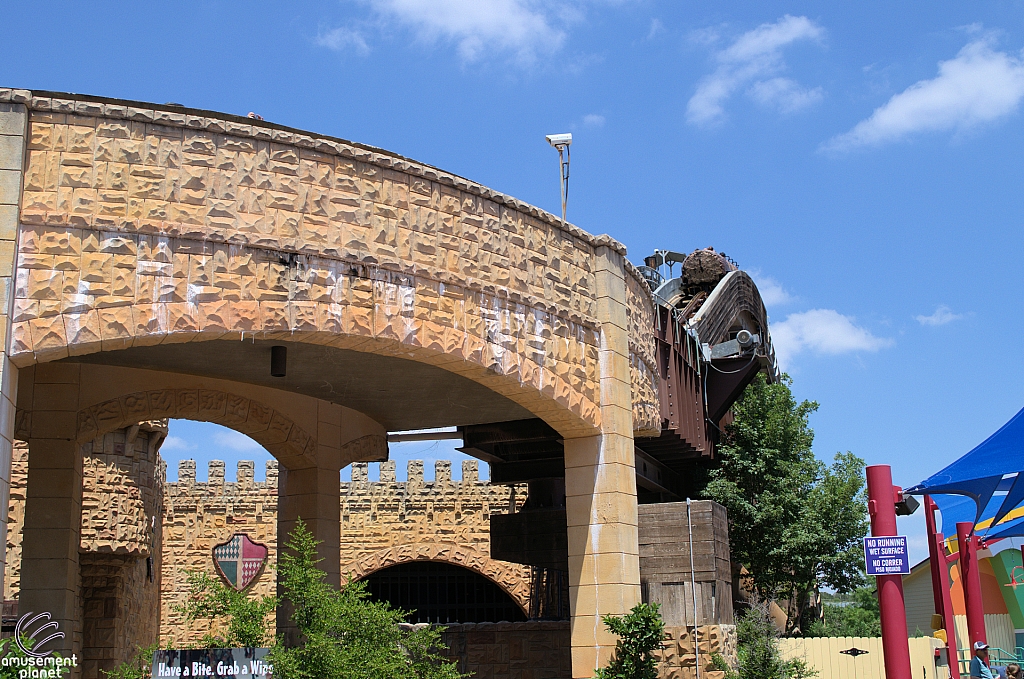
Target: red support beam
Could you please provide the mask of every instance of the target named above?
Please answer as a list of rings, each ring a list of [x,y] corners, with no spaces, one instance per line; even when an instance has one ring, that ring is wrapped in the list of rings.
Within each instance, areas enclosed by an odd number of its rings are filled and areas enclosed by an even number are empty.
[[[978,538],[974,533],[974,522],[959,522],[956,524],[958,541],[960,572],[964,594],[969,641],[969,649],[973,649],[973,645],[977,642],[987,643],[980,575],[977,559]]]
[[[887,679],[912,679],[905,606],[901,575],[885,575],[876,577],[880,611],[885,672]],[[871,533],[874,537],[897,536],[895,505],[897,492],[892,483],[890,466],[886,465],[873,465],[866,468]]]
[[[942,616],[942,622],[946,637],[947,654],[951,679],[960,679],[955,621],[951,600],[949,573],[949,566],[946,554],[945,539],[942,533],[937,531],[935,516],[937,505],[929,496],[925,496],[924,501],[925,514],[929,543],[929,550],[935,612]]]

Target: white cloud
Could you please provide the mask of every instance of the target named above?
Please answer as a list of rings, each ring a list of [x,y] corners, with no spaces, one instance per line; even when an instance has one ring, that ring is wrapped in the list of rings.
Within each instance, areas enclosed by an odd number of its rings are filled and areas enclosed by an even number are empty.
[[[336,51],[343,51],[347,49],[351,49],[363,56],[367,55],[371,51],[365,39],[361,33],[355,30],[344,27],[339,27],[326,31],[321,31],[314,40],[315,44]]]
[[[756,101],[766,107],[776,109],[782,113],[792,113],[808,107],[819,102],[823,99],[823,92],[822,88],[805,89],[791,79],[780,77],[754,83],[748,90],[748,94]]]
[[[382,19],[396,21],[414,31],[420,40],[429,43],[444,41],[455,43],[462,61],[471,62],[479,60],[489,51],[514,55],[519,62],[532,62],[540,55],[557,51],[565,40],[565,32],[555,25],[570,16],[567,12],[568,8],[559,8],[534,0],[365,0]]]
[[[784,370],[790,365],[794,356],[807,351],[821,355],[836,355],[861,351],[875,351],[893,344],[891,339],[876,337],[868,330],[855,324],[855,319],[841,314],[832,309],[814,309],[808,311],[791,314],[783,321],[772,324],[771,333],[773,343],[779,363]]]
[[[1024,95],[1024,63],[1019,55],[996,51],[991,36],[968,43],[953,59],[939,63],[937,77],[920,81],[894,96],[851,130],[828,141],[822,146],[823,150],[845,150],[897,141],[916,133],[971,129],[1014,113]]]
[[[661,33],[665,30],[663,23],[657,18],[652,18],[650,24],[649,32],[646,39],[651,40]]]
[[[691,43],[697,46],[704,47],[708,47],[718,42],[721,37],[719,30],[713,27],[705,27],[707,28],[693,30],[688,34],[688,38]]]
[[[589,114],[584,116],[583,121],[584,125],[590,127],[603,127],[606,121],[605,117],[603,115],[595,114]]]
[[[962,314],[955,314],[947,305],[939,305],[931,315],[918,315],[914,317],[920,324],[928,326],[940,326],[962,318]]]
[[[771,277],[762,275],[756,271],[751,273],[763,301],[767,307],[784,305],[791,302],[794,298],[778,281]]]
[[[224,429],[225,430],[215,432],[213,436],[213,444],[222,448],[231,450],[240,453],[258,453],[264,450],[260,444],[240,432]]]
[[[184,452],[192,451],[196,449],[196,445],[183,438],[171,435],[168,435],[164,440],[161,446],[161,452],[171,452],[175,451]]]
[[[707,125],[719,122],[724,116],[724,103],[734,92],[749,85],[747,92],[757,102],[777,109],[785,113],[795,111],[817,102],[823,97],[820,88],[805,89],[793,80],[773,77],[786,68],[782,55],[783,48],[800,41],[820,41],[824,35],[824,29],[806,17],[795,17],[786,15],[774,23],[766,23],[742,35],[728,47],[716,54],[718,66],[715,71],[701,80],[687,106],[687,119],[692,124]],[[717,37],[714,33],[696,34],[705,44]]]

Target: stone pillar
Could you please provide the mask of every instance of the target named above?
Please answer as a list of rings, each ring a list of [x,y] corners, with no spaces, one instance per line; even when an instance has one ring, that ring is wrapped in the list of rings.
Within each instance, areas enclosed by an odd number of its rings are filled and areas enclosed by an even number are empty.
[[[18,370],[9,360],[11,325],[11,309],[14,297],[12,281],[15,262],[20,199],[27,132],[27,111],[24,103],[0,103],[0,334],[0,436],[0,527],[5,533],[8,516],[10,481]],[[0,546],[0,591],[2,591],[6,560],[5,543]]]
[[[290,533],[301,519],[316,540],[320,541],[318,548],[321,568],[326,571],[328,584],[340,587],[340,472],[341,468],[339,435],[341,422],[340,411],[336,414],[329,407],[317,414],[318,426],[316,450],[315,464],[303,467],[280,468],[278,472],[278,511],[277,522],[278,558],[287,552],[286,545]],[[293,608],[286,602],[277,609],[277,632],[284,635],[286,644],[294,644],[299,640],[290,619]],[[284,596],[279,586],[278,595]],[[335,446],[324,444],[331,441]]]
[[[340,468],[328,468],[311,467],[303,469],[280,469],[278,478],[279,498],[277,525],[278,555],[287,553],[286,544],[289,540],[289,534],[296,526],[300,518],[315,538],[321,543],[318,548],[321,569],[326,571],[328,583],[337,588],[340,584]],[[294,628],[290,620],[292,609],[289,604],[278,607],[277,632],[284,634],[286,643],[292,644],[297,641]],[[278,594],[284,596],[280,588]]]
[[[598,321],[601,325],[600,370],[601,414],[601,435],[565,440],[566,496],[573,678],[592,677],[595,668],[607,665],[614,648],[616,638],[607,631],[600,617],[607,614],[623,614],[640,601],[638,526],[632,429],[631,387],[629,370],[624,257],[606,247],[597,248]]]
[[[67,637],[62,641],[51,642],[53,648],[60,648],[67,655],[74,651],[80,659],[81,639],[81,616],[79,555],[81,524],[83,458],[76,436],[80,366],[76,364],[42,363],[34,366],[32,385],[24,384],[19,404],[29,403],[28,470],[19,609],[22,613],[48,611]]]

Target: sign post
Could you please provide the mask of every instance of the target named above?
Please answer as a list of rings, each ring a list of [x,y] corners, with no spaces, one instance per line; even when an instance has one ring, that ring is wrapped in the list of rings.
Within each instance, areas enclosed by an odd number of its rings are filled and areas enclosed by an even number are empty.
[[[902,575],[909,575],[910,567],[906,536],[893,536],[891,537],[864,537],[866,572],[867,576]]]
[[[895,506],[901,492],[892,485],[890,466],[886,465],[867,466],[868,507],[871,525],[871,537],[865,539],[866,568],[869,575],[875,574],[876,579],[880,611],[885,672],[887,679],[912,679],[904,598],[902,583],[902,573],[909,573],[909,562],[905,537],[897,535]],[[873,555],[868,550],[878,550]]]

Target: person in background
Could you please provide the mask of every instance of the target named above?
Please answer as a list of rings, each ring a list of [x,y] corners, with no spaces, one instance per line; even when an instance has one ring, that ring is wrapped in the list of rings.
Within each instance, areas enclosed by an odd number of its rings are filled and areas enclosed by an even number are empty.
[[[994,679],[995,676],[990,668],[988,660],[988,654],[989,646],[983,642],[979,641],[973,645],[974,655],[970,664],[970,677],[984,679]]]
[[[1006,675],[1007,679],[1023,679],[1020,665],[1016,663],[1009,663],[1006,668]]]

